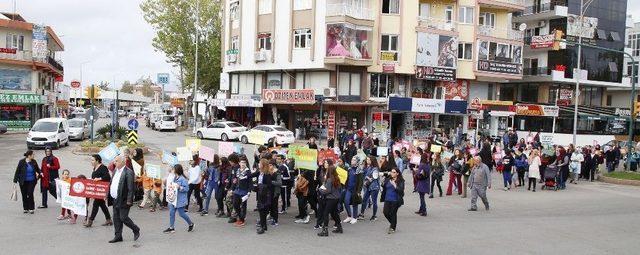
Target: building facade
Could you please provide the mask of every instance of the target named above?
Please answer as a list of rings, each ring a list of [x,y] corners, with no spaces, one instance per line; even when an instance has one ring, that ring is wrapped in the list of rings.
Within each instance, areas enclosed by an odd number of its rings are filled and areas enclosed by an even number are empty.
[[[37,119],[56,115],[56,107],[59,95],[56,83],[62,81],[64,69],[61,61],[57,58],[56,53],[64,50],[64,46],[51,27],[27,22],[19,15],[15,14],[1,13],[0,19],[0,123],[7,125],[10,131],[21,131],[28,130]]]
[[[297,138],[320,137],[335,137],[340,130],[364,128],[383,139],[399,137],[411,139],[422,139],[435,132],[449,133],[459,125],[471,133],[483,125],[497,133],[501,124],[499,118],[509,115],[499,100],[500,84],[523,79],[524,27],[514,26],[513,13],[525,11],[525,2],[521,0],[412,0],[282,0],[226,0],[224,9],[223,68],[221,89],[227,91],[227,99],[214,99],[214,105],[226,108],[226,117],[248,125],[259,123],[279,123],[296,132]],[[492,107],[494,113],[483,119],[483,109]]]

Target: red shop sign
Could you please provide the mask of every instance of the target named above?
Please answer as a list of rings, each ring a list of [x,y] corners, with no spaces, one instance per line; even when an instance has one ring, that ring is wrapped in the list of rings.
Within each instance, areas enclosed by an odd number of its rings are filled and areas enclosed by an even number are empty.
[[[395,73],[395,63],[385,63],[383,64],[382,65],[383,73]]]
[[[17,49],[13,48],[0,48],[0,53],[16,54],[17,53]]]
[[[263,89],[262,94],[262,99],[263,103],[298,104],[314,104],[316,101],[315,97],[315,93],[313,89]]]
[[[99,199],[106,199],[109,188],[109,182],[89,180],[90,179],[85,179],[71,178],[70,187],[70,191],[69,195],[79,197]]]

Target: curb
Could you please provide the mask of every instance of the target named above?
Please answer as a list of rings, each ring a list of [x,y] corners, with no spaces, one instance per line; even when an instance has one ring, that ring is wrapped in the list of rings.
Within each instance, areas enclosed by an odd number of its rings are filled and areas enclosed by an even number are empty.
[[[640,181],[638,180],[629,180],[614,178],[600,175],[598,179],[598,180],[606,183],[622,185],[636,186],[640,186]]]

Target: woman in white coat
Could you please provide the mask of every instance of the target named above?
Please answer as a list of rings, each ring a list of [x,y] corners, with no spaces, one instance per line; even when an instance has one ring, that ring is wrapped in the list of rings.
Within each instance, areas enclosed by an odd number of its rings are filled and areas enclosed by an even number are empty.
[[[580,147],[577,147],[573,152],[570,159],[571,160],[570,167],[571,175],[571,179],[570,183],[578,184],[577,183],[578,179],[581,172],[581,166],[584,160],[584,156]]]
[[[531,190],[531,186],[533,185],[533,190],[531,191],[535,192],[537,180],[541,179],[540,173],[540,169],[541,161],[540,154],[538,149],[533,149],[529,158],[529,164],[528,175],[529,181],[528,186],[528,190]]]

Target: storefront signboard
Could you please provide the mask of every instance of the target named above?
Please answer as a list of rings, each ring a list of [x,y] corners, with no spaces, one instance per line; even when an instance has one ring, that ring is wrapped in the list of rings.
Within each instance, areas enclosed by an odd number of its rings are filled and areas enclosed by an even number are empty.
[[[383,63],[382,65],[383,73],[395,73],[395,64],[393,63]]]
[[[0,104],[41,104],[43,103],[42,96],[31,93],[29,94],[5,93],[2,93],[4,94],[0,94]]]
[[[412,98],[412,111],[414,112],[425,113],[444,113],[445,111],[445,100],[437,99]]]
[[[498,73],[511,74],[522,74],[522,64],[493,61],[483,60],[478,60],[478,71],[482,71]]]
[[[313,89],[263,89],[262,94],[262,99],[263,103],[280,104],[314,104],[316,101],[315,97],[315,93]]]
[[[460,114],[466,114],[467,112],[467,101],[461,100],[446,100],[445,103],[445,113]]]
[[[547,35],[532,36],[531,39],[531,43],[530,45],[531,49],[538,49],[549,48],[553,47],[555,38],[555,34],[549,34]]]
[[[31,121],[27,120],[0,120],[0,124],[3,124],[7,126],[7,130],[10,131],[28,131],[31,127]]]
[[[516,115],[531,116],[544,116],[557,117],[559,112],[559,108],[556,106],[552,106],[532,104],[517,104],[516,107]]]

